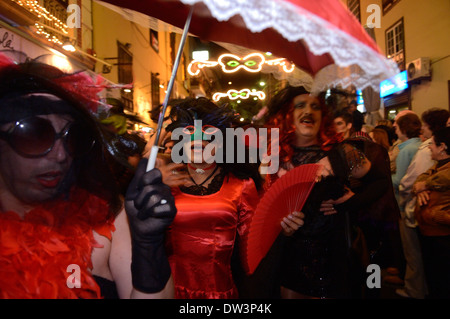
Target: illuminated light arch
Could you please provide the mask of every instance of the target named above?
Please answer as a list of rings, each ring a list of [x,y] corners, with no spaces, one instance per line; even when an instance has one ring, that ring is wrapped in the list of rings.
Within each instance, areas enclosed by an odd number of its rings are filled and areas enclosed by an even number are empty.
[[[213,67],[220,65],[224,73],[233,73],[241,69],[254,73],[261,71],[264,64],[272,66],[280,65],[284,71],[284,72],[289,73],[293,72],[295,68],[294,64],[284,58],[279,58],[270,60],[266,60],[263,54],[259,53],[252,53],[242,58],[241,58],[233,54],[222,54],[217,61],[208,61],[194,60],[189,64],[187,69],[189,74],[192,76],[197,76],[202,68],[207,67]]]
[[[266,61],[266,64],[275,66],[276,65],[280,65],[286,73],[290,73],[294,71],[295,67],[295,65],[284,58],[277,58],[279,59],[275,59]]]
[[[254,96],[261,100],[263,100],[267,97],[263,91],[259,91],[247,89],[243,89],[239,91],[234,89],[232,89],[224,93],[222,92],[217,92],[213,94],[213,100],[217,102],[218,101],[222,98],[227,97],[231,100],[243,99],[247,99],[251,96]]]
[[[237,71],[242,68],[247,71],[253,73],[260,72],[265,61],[265,59],[263,55],[259,53],[252,53],[241,59],[241,58],[233,54],[224,54],[220,56],[218,60],[218,64],[222,67],[222,71],[226,73],[233,73]]]
[[[213,67],[218,65],[218,62],[210,61],[206,61],[194,60],[189,64],[187,69],[189,74],[193,76],[197,76],[200,72],[200,68],[201,69],[205,67]]]

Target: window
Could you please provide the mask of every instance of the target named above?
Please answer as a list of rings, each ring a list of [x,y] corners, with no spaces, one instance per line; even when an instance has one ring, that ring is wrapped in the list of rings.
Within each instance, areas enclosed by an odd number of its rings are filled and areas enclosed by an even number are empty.
[[[150,44],[153,49],[158,53],[159,53],[159,42],[158,31],[150,29]]]
[[[151,73],[151,99],[152,109],[155,109],[159,107],[160,103],[160,81],[158,77],[159,73]]]
[[[58,2],[63,6],[66,7],[69,5],[69,0],[55,0]]]
[[[383,14],[386,14],[394,5],[400,1],[401,0],[382,0],[382,6]]]
[[[347,2],[347,6],[350,12],[352,12],[354,16],[358,19],[359,22],[361,22],[360,5],[360,0],[348,0]]]
[[[393,25],[393,26],[386,30],[386,56],[390,59],[394,60],[397,64],[400,70],[405,70],[404,33],[404,29],[403,18]]]
[[[133,76],[132,69],[133,59],[132,55],[128,50],[128,46],[121,43],[117,41],[118,47],[118,82],[122,84],[129,84],[133,82]],[[125,109],[131,112],[135,111],[134,110],[133,103],[133,92],[127,92],[122,90],[121,94],[122,100],[125,106]]]
[[[172,70],[175,63],[177,51],[176,44],[176,34],[174,33],[170,33],[170,50],[171,64],[171,68]]]

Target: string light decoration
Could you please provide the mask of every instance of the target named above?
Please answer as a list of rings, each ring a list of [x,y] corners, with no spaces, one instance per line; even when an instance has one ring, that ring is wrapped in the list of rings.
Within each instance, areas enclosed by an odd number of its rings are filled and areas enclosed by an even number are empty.
[[[279,58],[270,60],[266,60],[264,56],[260,53],[252,53],[242,58],[233,54],[226,53],[220,56],[217,61],[208,61],[194,60],[189,64],[187,69],[189,74],[192,76],[197,76],[202,68],[207,67],[214,67],[218,65],[222,66],[222,71],[226,73],[233,73],[241,69],[254,73],[261,71],[264,64],[272,66],[280,65],[285,73],[290,73],[294,71],[295,65],[284,58]]]
[[[251,90],[247,88],[239,91],[232,89],[228,91],[225,93],[221,92],[217,92],[213,94],[213,97],[212,97],[215,102],[219,101],[222,97],[227,97],[231,100],[242,99],[247,99],[251,96],[253,96],[263,101],[266,97],[265,93],[262,91]]]
[[[44,7],[40,5],[37,0],[10,0],[19,5],[35,15],[39,18],[45,23],[51,24],[52,27],[39,23],[35,23],[36,30],[36,34],[43,35],[48,41],[62,45],[63,44],[62,40],[45,29],[54,29],[54,31],[63,35],[69,35],[68,29],[69,29],[65,22],[61,20],[52,14]]]
[[[63,42],[56,36],[46,31],[44,26],[37,23],[35,23],[36,30],[36,34],[43,35],[48,41],[61,45],[63,45]]]
[[[277,58],[279,59],[266,60],[266,62],[265,63],[272,66],[280,65],[286,73],[290,73],[294,71],[295,67],[296,66],[284,58]]]

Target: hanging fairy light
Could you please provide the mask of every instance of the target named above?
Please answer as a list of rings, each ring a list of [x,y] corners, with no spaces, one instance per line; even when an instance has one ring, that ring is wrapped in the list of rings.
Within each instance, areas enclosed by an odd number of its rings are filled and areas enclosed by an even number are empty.
[[[36,34],[44,36],[49,42],[55,43],[61,45],[63,45],[63,43],[61,39],[54,35],[46,31],[45,27],[44,26],[37,23],[35,23],[36,30]]]
[[[251,96],[253,96],[261,100],[264,100],[266,96],[264,92],[262,91],[251,90],[247,88],[245,89],[239,90],[231,89],[224,93],[222,92],[217,92],[213,94],[213,100],[217,102],[218,101],[222,98],[227,97],[231,100],[243,99],[247,99]]]
[[[268,60],[260,53],[252,53],[242,58],[236,55],[227,53],[220,56],[217,61],[211,61],[193,60],[188,66],[187,70],[191,76],[195,76],[199,74],[201,69],[205,67],[210,67],[221,66],[224,73],[233,73],[241,69],[242,69],[248,72],[256,73],[261,71],[264,64],[271,66],[281,66],[284,72],[289,73],[293,72],[295,68],[294,64],[284,58],[280,58]]]
[[[35,33],[43,36],[50,42],[62,45],[64,43],[57,36],[53,35],[45,29],[49,29],[63,35],[69,35],[68,28],[65,22],[61,20],[49,12],[45,7],[41,6],[37,0],[10,0],[19,5],[33,14],[40,18],[42,22],[48,23],[52,25],[52,27],[39,23],[34,23],[36,28]]]
[[[40,18],[42,18],[46,21],[51,22],[54,27],[60,31],[67,34],[68,32],[68,27],[65,22],[61,20],[55,16],[50,13],[45,7],[41,6],[37,0],[10,0],[13,2],[23,7]]]

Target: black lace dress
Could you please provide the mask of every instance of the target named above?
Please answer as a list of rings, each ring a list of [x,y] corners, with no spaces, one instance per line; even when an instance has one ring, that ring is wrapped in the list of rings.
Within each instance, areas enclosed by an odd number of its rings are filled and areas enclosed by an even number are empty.
[[[253,298],[266,299],[280,298],[280,285],[305,295],[321,298],[345,298],[349,296],[347,280],[348,274],[347,259],[348,243],[346,237],[344,216],[337,214],[330,216],[324,216],[319,210],[322,201],[331,198],[340,198],[343,194],[343,184],[334,178],[326,178],[320,182],[316,183],[302,210],[305,214],[304,225],[292,236],[288,237],[282,234],[278,236],[274,243],[253,274],[245,279],[240,287],[240,294],[241,298],[255,299]],[[310,146],[308,147],[294,147],[294,153],[291,162],[295,167],[304,164],[316,163],[328,154],[318,146]],[[283,169],[289,170],[287,164]]]
[[[327,177],[316,183],[302,210],[305,215],[304,225],[290,237],[286,237],[282,253],[280,273],[282,286],[308,296],[323,298],[349,298],[348,275],[348,263],[347,259],[348,249],[345,215],[337,214],[326,216],[319,211],[322,201],[330,199],[337,199],[343,195],[343,185],[336,177]],[[309,147],[296,147],[291,161],[294,166],[311,163],[315,163],[327,155],[318,145]]]

